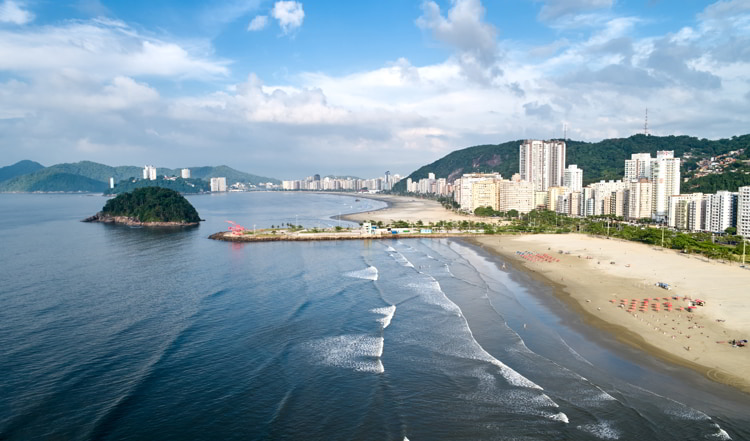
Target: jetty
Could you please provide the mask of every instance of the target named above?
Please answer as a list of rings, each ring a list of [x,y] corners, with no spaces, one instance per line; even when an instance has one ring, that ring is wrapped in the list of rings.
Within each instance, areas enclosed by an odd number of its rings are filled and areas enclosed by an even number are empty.
[[[219,232],[209,235],[209,239],[231,242],[264,242],[287,241],[330,241],[353,240],[385,240],[421,238],[446,238],[483,236],[485,233],[475,232],[448,232],[426,233],[402,233],[380,234],[364,234],[359,231],[349,232],[324,232],[320,233],[308,232],[280,232],[270,234],[266,232],[259,234],[238,234],[231,231]]]

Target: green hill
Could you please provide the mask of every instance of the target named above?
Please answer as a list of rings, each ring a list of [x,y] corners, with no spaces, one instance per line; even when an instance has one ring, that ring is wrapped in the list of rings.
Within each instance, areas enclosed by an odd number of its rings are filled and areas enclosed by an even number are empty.
[[[226,177],[227,184],[230,185],[237,182],[255,184],[270,182],[275,184],[279,184],[282,182],[277,179],[250,174],[238,171],[225,165],[213,167],[212,166],[196,167],[190,167],[191,174],[191,178],[196,178],[208,180],[212,177]],[[179,171],[178,169],[174,175],[179,176]]]
[[[46,168],[30,174],[22,175],[0,183],[0,192],[103,192],[108,186],[107,184],[90,178],[75,174],[62,172],[54,169]]]
[[[36,171],[44,168],[44,166],[36,162],[28,160],[23,160],[9,166],[0,167],[0,182],[8,180],[25,174],[32,173]]]
[[[46,168],[31,161],[22,161],[12,166],[3,167],[0,172],[6,171],[7,179],[0,179],[0,192],[105,192],[108,188],[110,176],[118,183],[134,178],[142,178],[143,168],[135,166],[122,166],[114,167],[89,161],[57,164]],[[280,180],[244,173],[226,166],[210,167],[191,167],[191,178],[207,180],[212,177],[226,177],[228,184],[239,182],[254,184],[269,182],[279,184]],[[157,168],[157,176],[180,176],[180,169]]]
[[[141,222],[167,222],[196,223],[200,221],[198,213],[188,200],[177,192],[169,189],[157,187],[146,187],[136,189],[131,192],[121,194],[114,198],[107,201],[101,212],[107,216],[123,216],[137,219]]]
[[[697,168],[697,162],[701,159],[726,153],[731,151],[750,147],[750,135],[736,136],[730,139],[710,140],[686,136],[648,136],[640,134],[625,138],[609,139],[594,143],[568,140],[566,152],[567,164],[576,164],[584,170],[584,185],[602,180],[621,179],[624,173],[624,160],[634,153],[651,153],[654,157],[657,150],[673,150],[676,157],[683,157],[682,168],[683,175]],[[508,178],[519,171],[519,147],[523,140],[518,140],[496,145],[481,145],[457,150],[434,162],[418,169],[407,177],[415,181],[427,177],[429,173],[435,173],[437,178],[447,178],[450,183],[465,173],[497,172]],[[395,192],[405,192],[406,179],[403,179],[393,187]],[[690,158],[685,158],[685,153],[689,153]]]

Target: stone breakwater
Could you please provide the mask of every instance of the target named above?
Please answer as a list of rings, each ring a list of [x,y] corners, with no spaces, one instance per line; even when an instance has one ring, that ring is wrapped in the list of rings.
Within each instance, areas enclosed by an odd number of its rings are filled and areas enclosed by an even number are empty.
[[[377,235],[368,235],[356,233],[313,233],[266,235],[252,235],[248,234],[242,235],[237,235],[230,232],[218,232],[209,236],[209,239],[233,242],[262,242],[285,241],[325,241],[348,240],[377,240],[415,238],[428,238],[467,237],[473,237],[480,236],[483,234],[469,233],[444,233],[422,234],[399,234]]]
[[[123,216],[110,216],[100,212],[81,221],[83,222],[90,222],[107,223],[120,224],[130,226],[163,227],[176,227],[197,226],[198,222],[142,222],[136,218]]]

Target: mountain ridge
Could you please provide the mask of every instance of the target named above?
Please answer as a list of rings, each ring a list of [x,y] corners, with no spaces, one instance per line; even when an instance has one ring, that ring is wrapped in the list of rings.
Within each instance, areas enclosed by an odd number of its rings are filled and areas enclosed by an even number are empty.
[[[673,150],[676,157],[683,157],[682,166],[683,177],[691,176],[698,168],[698,162],[702,159],[744,149],[739,158],[750,159],[750,134],[715,140],[701,139],[685,135],[657,136],[639,134],[624,138],[607,139],[594,143],[570,140],[566,140],[566,165],[575,164],[584,171],[583,177],[585,185],[602,180],[615,180],[622,179],[624,172],[624,160],[634,153],[649,153],[654,157],[657,150]],[[519,146],[525,140],[515,140],[496,145],[490,144],[479,145],[456,150],[433,162],[419,168],[395,185],[393,191],[397,193],[404,193],[407,177],[415,181],[428,177],[428,173],[434,173],[437,178],[446,178],[450,183],[465,173],[499,173],[506,179],[519,172]],[[732,182],[730,190],[735,192],[738,185],[750,185],[750,167],[735,169],[734,179],[721,181]],[[717,179],[709,176],[690,179],[685,183],[687,188],[706,188],[708,181]]]
[[[0,192],[103,192],[108,189],[110,176],[114,178],[116,182],[132,178],[141,178],[143,168],[135,166],[110,166],[90,161],[81,161],[74,163],[63,163],[45,167],[33,161],[25,160],[9,166],[0,168],[0,172],[7,171],[8,179],[0,180]],[[260,176],[239,171],[225,165],[215,166],[190,167],[192,178],[203,179],[214,177],[227,177],[227,183],[242,182],[253,184],[264,182],[281,183],[277,179]],[[180,169],[157,168],[157,175],[180,176]],[[27,170],[32,170],[25,173],[18,173]],[[40,168],[32,164],[37,164]]]

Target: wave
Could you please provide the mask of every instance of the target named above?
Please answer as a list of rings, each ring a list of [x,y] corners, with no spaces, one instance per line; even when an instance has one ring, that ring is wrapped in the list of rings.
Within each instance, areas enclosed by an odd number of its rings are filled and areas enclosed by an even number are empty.
[[[376,267],[370,266],[363,270],[352,271],[344,274],[344,276],[368,280],[377,281],[379,276],[379,273]]]
[[[305,345],[313,362],[327,366],[349,369],[360,372],[379,373],[384,373],[384,367],[380,359],[383,353],[384,343],[383,337],[375,337],[363,334],[349,334],[323,338],[315,340]]]
[[[387,328],[391,322],[392,319],[395,313],[396,307],[395,305],[390,305],[390,306],[378,308],[370,310],[375,313],[384,316],[378,319],[381,324],[383,329]]]
[[[616,440],[620,438],[621,434],[618,430],[613,427],[611,421],[602,421],[595,424],[590,424],[578,426],[576,427],[577,429],[595,436],[598,438],[605,440]]]

